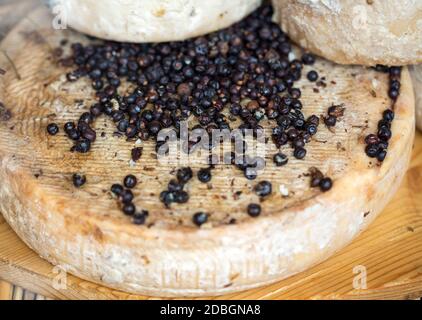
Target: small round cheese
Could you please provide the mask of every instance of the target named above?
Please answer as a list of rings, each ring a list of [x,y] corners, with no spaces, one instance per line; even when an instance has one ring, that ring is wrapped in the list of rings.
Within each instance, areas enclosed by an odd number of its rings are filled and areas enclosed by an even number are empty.
[[[418,128],[418,129],[422,131],[422,65],[418,65],[420,66],[411,66],[410,69],[413,83],[414,87],[416,104],[416,124]]]
[[[422,62],[422,0],[391,0],[387,1],[377,0],[273,0],[276,21],[280,22],[283,29],[293,40],[303,47],[321,56],[338,63],[347,64],[373,65],[377,64],[394,65],[408,65]]]
[[[95,37],[118,41],[131,42],[161,42],[182,40],[212,32],[229,26],[245,17],[260,5],[261,0],[213,0],[209,1],[197,0],[100,0],[50,0],[50,5],[57,16],[61,18],[61,22],[77,30]]]

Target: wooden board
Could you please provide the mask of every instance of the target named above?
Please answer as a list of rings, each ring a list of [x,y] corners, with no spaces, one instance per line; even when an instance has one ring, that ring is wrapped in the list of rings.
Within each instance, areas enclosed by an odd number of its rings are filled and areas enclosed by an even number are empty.
[[[269,286],[234,294],[219,297],[215,299],[414,299],[422,297],[422,134],[417,133],[411,165],[401,188],[389,205],[375,222],[351,244],[328,260],[302,273]],[[103,287],[80,279],[71,275],[67,275],[67,288],[56,290],[53,286],[57,272],[52,265],[39,257],[22,242],[0,216],[0,277],[38,293],[57,299],[148,299],[148,297],[132,295]],[[367,267],[367,290],[353,289],[354,269],[359,266]]]
[[[50,287],[54,282],[54,277],[56,276],[53,272],[58,270],[53,268],[46,263],[49,269],[46,273],[40,273],[36,271],[31,271],[31,276],[33,279],[32,281],[27,278],[28,282],[26,283],[26,287],[33,289],[30,287],[34,282],[34,288],[38,288],[36,291],[44,293],[37,285],[43,281],[44,281],[44,289],[46,293],[50,292],[50,295],[54,296],[79,298],[83,297],[88,298],[109,298],[110,294],[118,298],[136,297],[134,296],[128,295],[107,289],[103,289],[97,285],[88,283],[71,276],[68,277],[67,289],[64,291],[67,295],[63,294],[63,290],[59,290],[55,289],[51,291]],[[5,267],[6,272],[4,278],[8,279],[7,275],[16,273],[20,274],[22,270],[18,263],[12,263],[12,260],[4,259],[4,263],[1,268]],[[258,289],[254,291],[257,293],[261,293],[261,295],[256,298],[270,298],[273,294],[276,298],[278,293],[284,292],[284,290],[280,291],[280,287],[276,286],[277,290],[274,291],[277,293],[269,293],[273,291],[266,291],[266,289]],[[49,40],[47,43],[37,43],[37,34],[32,34],[28,33],[28,40],[35,41],[35,48],[39,49],[45,45],[45,47],[48,47]],[[34,102],[39,102],[40,96],[33,91],[30,91],[36,95],[31,97],[29,105]],[[308,278],[318,282],[319,286],[321,286],[321,282],[323,278],[319,272],[317,280],[309,275]],[[324,291],[319,290],[317,291],[308,290],[311,292],[309,293],[320,294],[322,298],[324,295]],[[237,298],[248,297],[243,294],[237,294],[229,296]],[[10,246],[8,245],[7,248],[13,248],[13,253],[20,252],[15,250],[15,246]],[[31,56],[37,56],[36,51],[27,50],[31,52]],[[29,27],[33,27],[33,21],[29,20]],[[41,132],[38,127],[30,129],[36,131]],[[7,252],[8,250],[2,248],[1,252]],[[36,265],[35,261],[30,263],[31,266]],[[332,286],[332,283],[326,279],[327,283]],[[24,76],[24,77],[27,82],[30,78]],[[57,185],[57,181],[56,181],[50,185]],[[25,85],[22,89],[24,90],[28,89]],[[2,243],[8,244],[9,243],[2,240]],[[18,283],[19,279],[12,282]],[[20,275],[19,274],[19,278],[25,278]],[[274,288],[274,285],[267,288]],[[292,288],[290,286],[289,289],[285,289],[288,291]],[[43,53],[39,52],[43,57],[44,57]],[[48,172],[48,170],[44,170],[44,173]],[[298,282],[303,282],[303,278]],[[26,71],[31,72],[30,68]],[[57,75],[54,73],[53,78]],[[23,69],[19,68],[20,72]],[[49,166],[48,169],[52,169]],[[28,270],[25,267],[24,270]],[[52,292],[56,292],[53,295]],[[290,278],[295,279],[296,277]],[[289,178],[287,176],[287,181]],[[350,272],[352,273],[353,269]],[[40,81],[39,79],[36,81]],[[0,276],[2,275],[0,272]],[[37,284],[35,287],[35,283]]]

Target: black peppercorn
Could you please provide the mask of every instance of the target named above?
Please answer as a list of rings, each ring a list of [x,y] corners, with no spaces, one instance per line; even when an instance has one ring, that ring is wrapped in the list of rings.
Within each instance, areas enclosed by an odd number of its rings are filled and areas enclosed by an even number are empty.
[[[395,77],[399,77],[401,74],[401,69],[402,69],[401,67],[397,67],[393,66],[394,67],[390,67],[389,73],[390,71],[390,77],[394,78]]]
[[[321,181],[324,177],[322,172],[318,169],[314,167],[313,167],[308,171],[310,171],[311,179],[311,187],[314,188],[319,187]]]
[[[74,123],[72,122],[67,122],[64,126],[64,130],[67,134],[70,130],[72,130],[76,129],[76,127]]]
[[[208,220],[209,215],[203,212],[199,212],[195,214],[194,214],[193,218],[193,222],[195,225],[200,226],[204,224],[208,221]]]
[[[286,155],[282,153],[278,153],[274,155],[273,159],[276,166],[280,167],[286,165],[288,163],[288,159]]]
[[[104,84],[104,83],[101,79],[97,79],[93,81],[92,86],[94,90],[99,90],[103,88]]]
[[[307,65],[311,65],[315,63],[315,59],[316,60],[314,55],[310,53],[305,53],[302,57],[302,62]]]
[[[154,136],[158,134],[162,128],[161,124],[157,121],[153,121],[148,124],[148,129],[150,133],[150,134]]]
[[[206,168],[208,169],[203,169],[199,170],[197,175],[200,182],[201,181],[202,183],[206,183],[210,181],[211,181],[212,175],[210,169]]]
[[[93,117],[99,117],[103,112],[103,106],[101,104],[97,103],[93,105],[92,105],[90,109],[90,112]]]
[[[74,128],[73,129],[69,129],[67,132],[68,137],[72,140],[76,141],[80,139],[80,134],[78,130]]]
[[[91,142],[94,142],[96,139],[96,132],[87,125],[81,129],[81,133],[82,137]]]
[[[311,71],[309,71],[307,75],[307,79],[312,82],[314,82],[318,80],[319,76],[317,72],[313,70]]]
[[[192,169],[189,167],[184,167],[186,168],[182,168],[177,171],[177,177],[179,181],[179,182],[183,183],[187,183],[191,178],[192,180],[193,174]]]
[[[123,205],[122,210],[123,211],[125,215],[127,215],[131,216],[135,214],[136,210],[136,208],[134,204],[132,203],[127,203]]]
[[[111,192],[117,196],[120,196],[122,193],[124,189],[122,185],[118,184],[113,184],[111,188]]]
[[[86,139],[82,139],[82,140],[76,142],[75,147],[75,151],[81,153],[85,153],[89,152],[89,151],[91,147],[91,143],[90,141]]]
[[[387,151],[385,150],[380,150],[376,156],[377,160],[381,162],[383,162],[385,159],[387,155]]]
[[[72,178],[73,182],[73,185],[78,188],[79,188],[85,184],[86,182],[86,177],[83,175],[77,174],[73,174]]]
[[[131,190],[126,190],[128,189],[122,191],[120,195],[120,198],[123,203],[131,203],[133,201],[134,197],[134,196]]]
[[[132,220],[135,225],[144,225],[149,214],[148,211],[147,211],[144,210],[139,213],[135,213],[133,216]]]
[[[183,184],[178,182],[177,180],[173,179],[169,182],[168,186],[168,190],[169,192],[173,192],[182,191],[184,186]]]
[[[375,135],[373,134],[369,134],[365,139],[365,143],[368,144],[375,144],[379,143],[380,139]]]
[[[178,191],[174,193],[174,202],[181,204],[188,202],[189,198],[189,194],[185,191]]]
[[[391,88],[388,93],[389,97],[393,100],[396,100],[398,98],[399,94],[399,90],[392,88]]]
[[[365,150],[365,154],[366,153],[368,157],[373,158],[375,158],[377,156],[379,148],[378,145],[374,144],[370,144],[369,146],[368,144]]]
[[[333,184],[331,178],[323,178],[320,182],[319,186],[320,186],[321,191],[325,192],[330,190],[331,189]]]
[[[381,127],[378,132],[378,137],[382,140],[387,141],[391,138],[392,134],[390,129],[386,127]]]
[[[137,161],[141,158],[143,152],[143,148],[141,147],[136,147],[131,150],[131,156],[132,160],[136,162]]]
[[[123,119],[119,121],[117,127],[118,131],[125,133],[127,130],[129,126],[129,121],[127,119]]]
[[[270,182],[266,181],[261,181],[255,186],[255,190],[256,194],[260,197],[265,197],[271,194],[272,192],[272,186]]]
[[[307,153],[306,149],[302,148],[303,147],[299,147],[294,150],[294,157],[297,159],[301,159],[305,158],[305,157]]]
[[[388,109],[384,111],[383,115],[383,119],[386,121],[392,122],[394,119],[395,114],[393,114],[395,113],[391,110]]]
[[[255,170],[248,168],[246,168],[244,172],[244,175],[246,179],[251,180],[255,180],[257,177],[257,172]]]

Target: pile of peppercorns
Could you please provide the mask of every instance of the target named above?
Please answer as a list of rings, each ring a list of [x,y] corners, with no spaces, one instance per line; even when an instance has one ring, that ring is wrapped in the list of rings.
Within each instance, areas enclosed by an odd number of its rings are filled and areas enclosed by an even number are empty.
[[[365,151],[370,158],[376,158],[379,162],[383,162],[387,155],[387,151],[392,134],[391,127],[395,115],[393,109],[396,101],[400,93],[400,89],[401,67],[389,67],[378,65],[375,70],[389,74],[389,88],[388,95],[393,101],[391,109],[384,110],[382,119],[378,123],[378,130],[377,134],[369,134],[365,139],[366,146]]]
[[[72,56],[61,60],[64,66],[78,66],[75,70],[67,74],[67,80],[72,82],[84,77],[90,77],[98,102],[90,107],[90,111],[82,114],[77,123],[69,122],[64,125],[65,134],[74,142],[71,152],[87,153],[96,139],[96,133],[92,125],[97,118],[104,115],[112,119],[118,130],[130,140],[155,138],[161,129],[172,127],[178,132],[181,122],[193,116],[201,127],[209,132],[213,129],[230,129],[230,121],[236,118],[242,119],[239,129],[262,129],[259,123],[265,116],[276,124],[272,133],[272,139],[278,148],[289,143],[293,149],[293,156],[302,160],[306,155],[305,146],[318,131],[319,117],[312,115],[306,119],[302,111],[301,90],[293,86],[301,77],[303,66],[314,64],[316,57],[306,52],[300,60],[289,60],[292,49],[289,39],[272,20],[272,7],[265,4],[242,21],[226,29],[187,41],[155,44],[137,44],[110,42],[97,42],[85,46],[79,43],[72,44]],[[160,199],[167,207],[172,203],[186,203],[190,197],[183,187],[193,176],[191,168],[181,168],[177,173],[177,178],[169,182],[168,190],[161,192]],[[112,185],[112,192],[121,199],[123,212],[128,215],[136,215],[136,209],[132,202],[133,194],[125,180],[126,190],[120,185]],[[249,169],[259,166],[246,161],[242,162],[233,161],[235,156],[231,154],[231,163],[246,173],[245,177],[251,180],[256,179],[257,172]],[[211,168],[199,170],[197,177],[204,184],[212,179]],[[135,85],[135,89],[126,95],[121,95],[118,90],[124,80]],[[279,153],[274,156],[275,165],[280,166],[287,164],[288,158],[285,154]],[[199,212],[193,220],[198,225],[205,223],[207,215]],[[58,124],[50,124],[47,129],[50,134],[55,135],[59,132]],[[251,205],[247,212],[252,216],[259,215],[258,205]],[[132,150],[132,160],[139,160],[143,150]],[[316,81],[319,75],[312,70],[308,75],[309,81]],[[259,193],[267,193],[268,185],[263,184]],[[230,113],[228,117],[222,112],[227,105]],[[158,148],[164,143],[156,140]]]

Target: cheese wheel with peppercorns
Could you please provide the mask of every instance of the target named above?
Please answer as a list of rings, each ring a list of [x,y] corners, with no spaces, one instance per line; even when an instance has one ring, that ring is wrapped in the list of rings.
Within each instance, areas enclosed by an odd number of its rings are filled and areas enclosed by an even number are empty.
[[[371,158],[365,153],[367,136],[377,132],[379,122],[393,104],[388,95],[389,75],[370,68],[337,65],[319,58],[313,65],[303,65],[303,72],[318,70],[320,82],[311,82],[304,77],[295,82],[295,88],[300,88],[305,115],[326,115],[333,105],[345,107],[333,128],[321,123],[316,134],[306,146],[307,154],[303,159],[296,159],[290,146],[283,148],[289,162],[281,168],[272,161],[279,150],[269,139],[265,146],[265,166],[256,181],[247,180],[241,170],[232,165],[220,163],[212,172],[212,181],[203,184],[196,176],[205,165],[196,157],[187,162],[160,161],[157,156],[156,141],[141,139],[143,157],[134,163],[130,152],[138,143],[117,135],[115,126],[103,116],[95,121],[95,129],[99,134],[88,154],[73,152],[73,144],[62,128],[95,105],[97,98],[90,78],[84,77],[76,81],[68,81],[66,75],[70,68],[56,62],[58,52],[50,50],[61,45],[67,54],[70,50],[70,44],[83,43],[88,46],[94,43],[77,32],[52,30],[48,11],[44,8],[34,12],[21,22],[3,41],[0,48],[9,54],[0,56],[0,64],[6,72],[0,79],[0,212],[11,227],[24,242],[47,261],[76,276],[119,290],[146,295],[183,297],[216,295],[243,290],[275,282],[305,270],[329,257],[349,243],[377,217],[398,188],[408,167],[414,136],[414,97],[409,72],[403,67],[400,94],[395,103],[387,156],[382,160]],[[192,167],[194,177],[184,186],[190,197],[187,203],[174,203],[168,207],[161,201],[160,196],[181,166]],[[122,181],[127,174],[134,174],[138,181],[133,193],[138,215],[128,216],[121,211],[121,203],[111,192],[111,186]],[[321,188],[311,188],[311,175],[315,167],[333,182]],[[272,193],[263,198],[256,191],[257,184],[268,180],[272,185]],[[270,135],[274,126],[274,121],[262,119],[262,128]],[[61,126],[59,133],[51,136],[46,129],[53,122]],[[72,183],[74,174],[86,176],[86,184]],[[251,213],[250,204],[255,204],[255,210]]]
[[[408,65],[422,62],[422,0],[391,0],[387,1],[373,0],[273,0],[275,11],[275,20],[281,24],[282,28],[296,43],[310,51],[335,62],[343,64],[356,64],[373,66],[377,64],[392,65]]]
[[[416,124],[418,129],[422,131],[422,65],[417,65],[419,66],[411,66],[410,69],[410,74],[411,74],[414,87],[416,102]]]
[[[226,27],[238,21],[250,13],[260,5],[261,0],[233,0],[229,1],[217,0],[207,1],[195,0],[80,0],[52,0],[48,2],[56,15],[56,25],[66,24],[77,30],[95,37],[124,42],[160,42],[182,40],[212,32]]]

